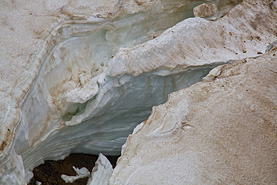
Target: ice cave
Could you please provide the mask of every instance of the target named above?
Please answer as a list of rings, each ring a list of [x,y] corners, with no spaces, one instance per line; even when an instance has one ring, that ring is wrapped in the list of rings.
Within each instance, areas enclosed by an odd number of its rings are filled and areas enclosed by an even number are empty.
[[[1,74],[0,89],[1,102],[0,121],[0,184],[14,185],[28,184],[33,176],[33,169],[48,160],[62,160],[70,154],[79,153],[100,155],[93,169],[80,169],[73,167],[79,178],[89,177],[87,185],[125,184],[274,184],[277,180],[276,169],[277,131],[277,60],[276,56],[277,26],[277,1],[273,0],[131,0],[98,0],[64,1],[48,0],[41,3],[33,0],[27,2],[23,1],[0,1]],[[114,169],[107,159],[106,155],[110,156],[121,155]],[[62,176],[69,185],[76,177]]]

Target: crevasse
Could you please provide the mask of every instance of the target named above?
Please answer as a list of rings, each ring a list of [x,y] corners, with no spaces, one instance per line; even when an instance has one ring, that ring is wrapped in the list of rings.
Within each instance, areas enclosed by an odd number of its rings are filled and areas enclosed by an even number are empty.
[[[196,83],[212,69],[224,61],[213,62],[194,66],[169,69],[157,68],[153,65],[153,70],[136,75],[127,73],[112,75],[106,72],[112,70],[109,63],[121,53],[133,48],[143,47],[143,43],[156,38],[165,30],[188,17],[192,17],[192,8],[204,1],[185,2],[174,1],[172,2],[160,2],[146,10],[133,14],[125,15],[117,19],[98,19],[91,17],[62,24],[57,31],[54,42],[52,39],[53,47],[49,48],[44,57],[43,64],[29,94],[26,98],[23,105],[20,125],[15,141],[15,149],[17,154],[22,156],[27,181],[32,177],[31,171],[34,167],[40,164],[45,160],[53,160],[62,159],[70,153],[80,152],[94,154],[116,155],[120,153],[121,147],[128,135],[137,124],[147,119],[150,114],[152,107],[165,102],[168,94]],[[171,37],[165,34],[164,37]]]

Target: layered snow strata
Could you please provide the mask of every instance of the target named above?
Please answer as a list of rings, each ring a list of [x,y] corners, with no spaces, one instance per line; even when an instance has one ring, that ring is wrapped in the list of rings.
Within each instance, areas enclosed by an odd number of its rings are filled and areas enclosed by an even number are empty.
[[[241,61],[217,67],[202,81],[187,88],[171,94],[168,101],[164,104],[153,108],[151,116],[135,130],[138,130],[128,137],[122,155],[118,161],[111,178],[109,184],[212,184],[274,184],[277,180],[276,172],[277,132],[277,85],[276,81],[277,67],[277,44],[272,50],[263,56],[253,59],[245,59]]]
[[[77,122],[69,122],[74,115],[82,111],[88,102],[98,90],[97,80],[106,67],[109,59],[121,47],[131,47],[158,36],[163,30],[192,15],[191,10],[195,6],[188,1],[173,1],[169,2],[157,1],[140,1],[134,2],[130,1],[102,0],[70,2],[66,1],[56,1],[48,0],[38,5],[36,1],[20,2],[0,2],[1,34],[1,69],[0,101],[1,105],[0,146],[0,180],[1,184],[20,184],[25,182],[25,171],[22,166],[22,155],[28,155],[28,150],[37,146],[51,134],[57,134],[58,130],[65,126],[65,121],[68,126]],[[31,169],[38,164],[42,163],[43,159],[61,159],[73,149],[58,140],[52,138],[54,148],[65,146],[66,150],[62,152],[53,152],[52,146],[40,151],[36,150],[37,157],[27,159],[23,158],[25,168]],[[128,131],[122,133],[124,137],[111,140],[110,146],[114,142],[123,143]],[[120,143],[110,150],[120,152]],[[102,149],[92,149],[88,149],[96,153]],[[94,140],[96,146],[100,145],[101,141]],[[207,73],[211,66],[202,71]],[[170,88],[169,92],[164,92],[164,96],[174,89]],[[126,130],[132,130],[130,125]],[[43,154],[48,149],[49,153]],[[140,118],[139,122],[144,119]]]
[[[178,22],[192,15],[192,8],[203,2],[177,1],[140,1],[136,3],[127,1],[112,2],[89,5],[84,8],[82,3],[91,4],[85,1],[68,4],[58,3],[60,8],[56,8],[56,2],[47,1],[48,5],[43,8],[51,8],[51,15],[48,11],[40,10],[51,18],[44,16],[49,27],[45,32],[36,30],[28,41],[37,38],[33,43],[37,42],[38,52],[32,55],[26,52],[33,57],[23,60],[25,67],[17,67],[8,87],[8,80],[3,82],[1,93],[1,104],[4,108],[1,112],[1,122],[6,123],[1,125],[0,164],[4,167],[0,169],[0,183],[5,184],[22,184],[32,176],[31,172],[33,168],[48,159],[58,160],[63,158],[72,152],[82,152],[95,154],[102,153],[111,155],[118,154],[127,136],[137,124],[145,120],[151,112],[151,107],[165,102],[169,93],[189,86],[198,81],[217,65],[233,60],[257,56],[259,52],[264,53],[267,45],[276,40],[276,35],[274,31],[276,14],[269,9],[269,3],[259,4],[252,3],[247,1],[234,9],[225,17],[214,22],[210,22],[200,18],[188,19],[172,26]],[[35,3],[28,3],[27,10],[32,9],[28,16],[35,14]],[[114,3],[113,7],[108,3]]]

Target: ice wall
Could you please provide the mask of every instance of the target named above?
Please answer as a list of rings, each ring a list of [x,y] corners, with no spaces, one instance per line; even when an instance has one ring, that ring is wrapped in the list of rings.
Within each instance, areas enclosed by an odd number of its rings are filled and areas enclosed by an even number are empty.
[[[192,8],[201,2],[194,3],[173,1],[174,2],[156,2],[142,11],[134,14],[124,15],[118,19],[107,20],[98,15],[93,15],[84,20],[75,20],[69,23],[63,23],[54,35],[53,44],[45,57],[41,68],[32,88],[29,93],[22,108],[22,116],[18,133],[15,142],[15,151],[23,157],[25,169],[30,170],[48,159],[54,160],[61,159],[73,152],[81,152],[95,154],[118,155],[126,138],[136,125],[150,116],[152,106],[165,102],[169,93],[178,90],[198,81],[211,69],[219,64],[209,64],[196,68],[157,71],[153,67],[153,71],[138,75],[123,73],[113,77],[107,71],[112,68],[109,64],[112,60],[117,58],[117,54],[127,49],[143,47],[140,44],[157,37],[166,29],[186,18],[192,16]],[[29,172],[27,179],[32,176]]]
[[[0,171],[3,176],[0,182],[22,182],[31,178],[31,172],[33,168],[48,159],[59,160],[73,152],[82,152],[96,154],[100,153],[112,155],[119,153],[128,135],[137,124],[147,119],[151,111],[152,106],[165,102],[169,93],[189,86],[198,81],[217,65],[247,57],[254,57],[265,52],[267,46],[277,39],[272,30],[272,14],[264,8],[254,8],[250,3],[246,2],[247,9],[243,12],[240,4],[226,16],[213,22],[198,18],[183,19],[193,16],[192,9],[204,1],[142,1],[130,2],[120,1],[111,12],[101,9],[102,13],[84,13],[82,8],[76,5],[62,8],[60,17],[52,23],[48,30],[39,35],[45,39],[40,44],[39,52],[32,56],[34,61],[41,59],[41,64],[35,64],[36,70],[29,72],[35,77],[27,79],[22,88],[25,93],[20,102],[20,118],[14,130],[10,142],[0,157],[0,164],[6,167]],[[229,7],[233,7],[232,1],[225,1],[225,6],[219,1],[212,1],[217,7],[220,15]],[[260,13],[266,16],[253,26],[253,22]],[[245,15],[241,19],[237,18],[238,13]],[[29,82],[30,88],[24,88]]]

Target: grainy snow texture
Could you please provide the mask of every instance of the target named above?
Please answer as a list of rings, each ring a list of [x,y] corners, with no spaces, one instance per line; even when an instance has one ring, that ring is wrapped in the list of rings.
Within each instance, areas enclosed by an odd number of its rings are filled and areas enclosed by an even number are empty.
[[[276,27],[276,1],[247,0],[236,6],[240,1],[212,1],[218,11],[211,17],[212,21],[201,18],[193,18],[193,8],[207,1],[177,0],[173,1],[153,0],[99,0],[63,1],[49,0],[41,2],[31,1],[0,1],[0,8],[0,80],[0,184],[25,184],[32,176],[31,171],[45,160],[59,160],[74,152],[80,152],[93,154],[116,155],[120,153],[123,144],[136,125],[147,119],[151,112],[151,107],[166,102],[168,94],[187,87],[199,81],[212,69],[221,64],[250,57],[258,57],[265,53],[268,46],[277,40]]]
[[[170,94],[168,101],[164,104],[153,108],[152,114],[136,133],[129,136],[125,147],[110,180],[110,184],[232,184],[276,184],[277,180],[277,162],[277,133],[276,129],[277,125],[277,45],[269,53],[256,59],[245,59],[241,61],[217,67],[202,81],[186,89]]]

